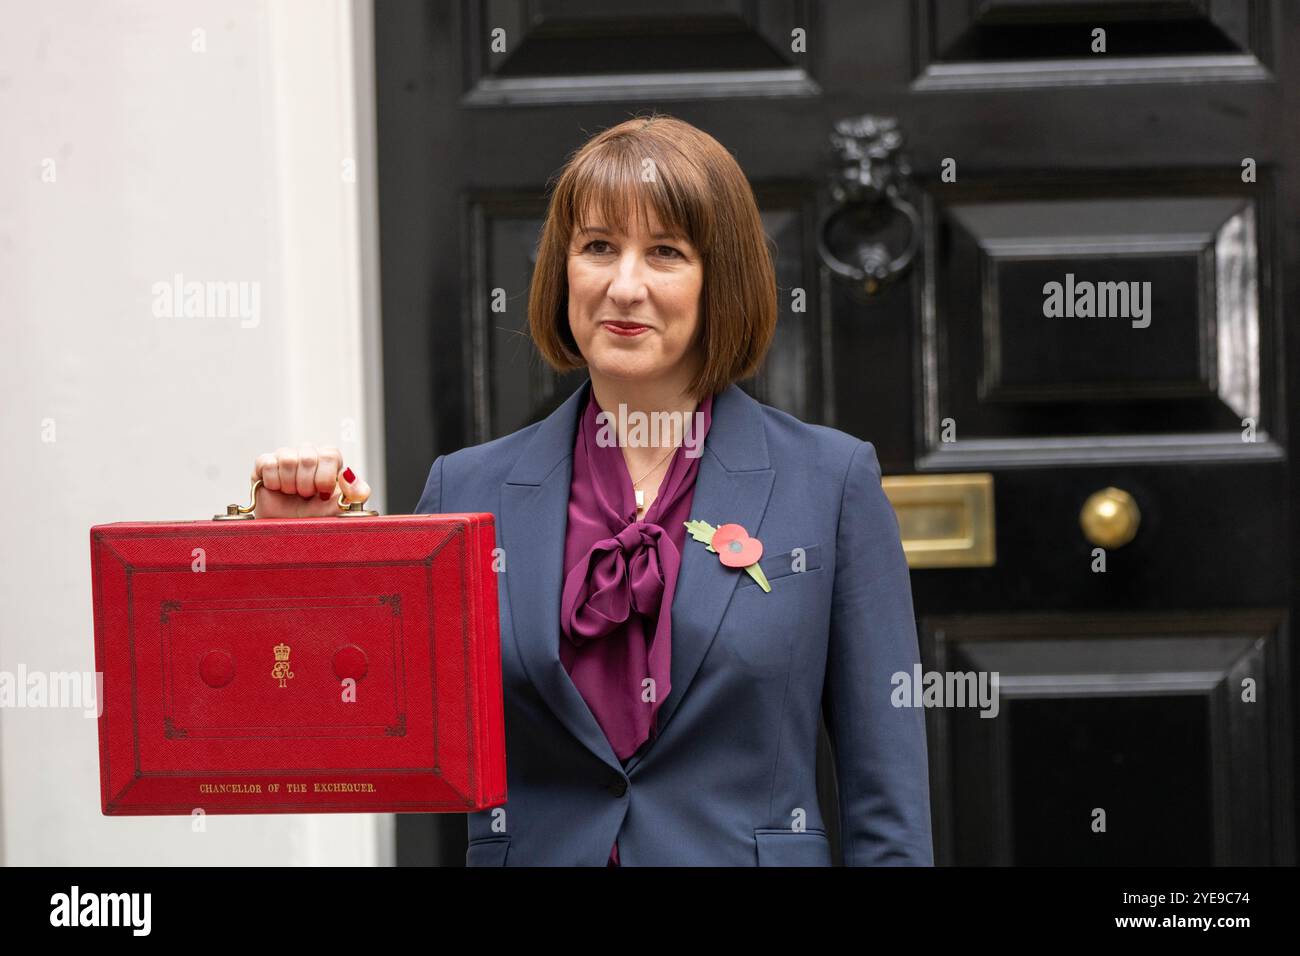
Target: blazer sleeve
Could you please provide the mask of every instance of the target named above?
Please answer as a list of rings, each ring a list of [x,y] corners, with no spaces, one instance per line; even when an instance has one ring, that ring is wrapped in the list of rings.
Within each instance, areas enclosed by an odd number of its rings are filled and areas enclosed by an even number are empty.
[[[909,574],[895,513],[881,486],[881,472],[873,444],[862,441],[851,457],[840,502],[827,667],[823,697],[823,710],[835,758],[844,860],[846,866],[895,865],[933,865],[927,752],[924,709],[892,706],[893,675],[901,671],[911,676],[919,656]]]
[[[430,469],[422,495],[413,513],[418,514],[439,514],[442,509],[442,472],[445,455],[440,455],[435,460]]]

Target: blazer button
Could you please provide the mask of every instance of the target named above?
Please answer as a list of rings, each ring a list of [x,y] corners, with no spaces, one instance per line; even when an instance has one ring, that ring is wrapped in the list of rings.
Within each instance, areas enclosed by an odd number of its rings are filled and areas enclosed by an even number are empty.
[[[621,777],[613,779],[609,785],[609,790],[616,796],[622,796],[626,793],[628,785],[624,778]]]

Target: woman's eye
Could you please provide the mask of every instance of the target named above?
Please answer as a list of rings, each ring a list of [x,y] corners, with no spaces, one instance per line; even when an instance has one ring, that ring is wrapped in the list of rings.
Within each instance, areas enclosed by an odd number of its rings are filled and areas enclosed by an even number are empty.
[[[583,247],[583,252],[590,252],[597,255],[602,255],[610,252],[608,241],[596,239],[589,242]],[[657,256],[669,258],[682,257],[682,253],[674,247],[662,245],[653,248],[652,252]]]

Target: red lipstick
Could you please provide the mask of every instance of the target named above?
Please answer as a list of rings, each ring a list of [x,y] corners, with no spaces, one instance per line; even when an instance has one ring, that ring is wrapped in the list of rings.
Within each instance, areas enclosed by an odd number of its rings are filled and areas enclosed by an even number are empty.
[[[629,322],[613,321],[602,322],[602,326],[614,334],[626,337],[630,337],[638,335],[648,330],[647,326]]]

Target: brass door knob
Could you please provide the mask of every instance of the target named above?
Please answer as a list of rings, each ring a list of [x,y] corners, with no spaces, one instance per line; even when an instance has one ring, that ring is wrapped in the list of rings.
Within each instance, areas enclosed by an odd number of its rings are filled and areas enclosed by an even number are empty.
[[[1108,549],[1118,548],[1130,542],[1135,536],[1139,528],[1141,517],[1136,501],[1127,491],[1111,486],[1096,492],[1085,501],[1079,516],[1080,524],[1085,536],[1092,544]]]

